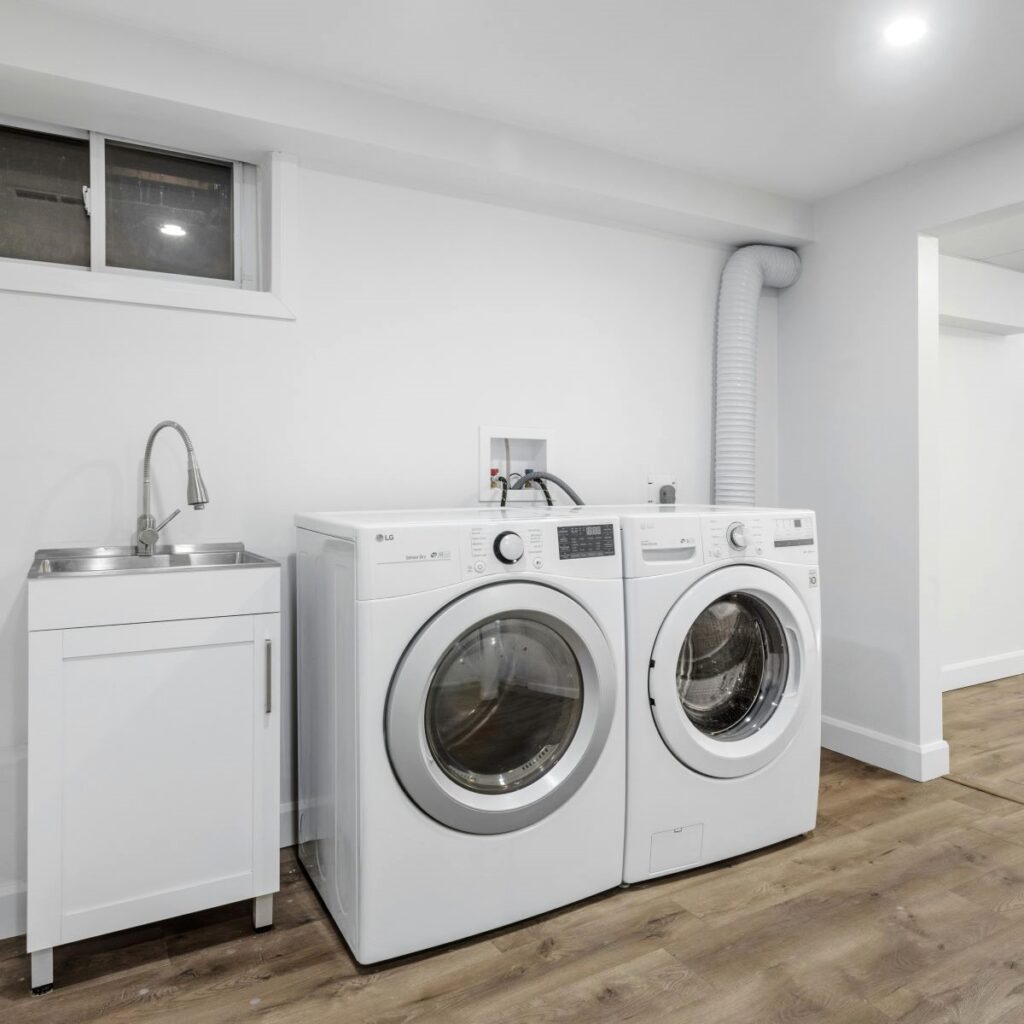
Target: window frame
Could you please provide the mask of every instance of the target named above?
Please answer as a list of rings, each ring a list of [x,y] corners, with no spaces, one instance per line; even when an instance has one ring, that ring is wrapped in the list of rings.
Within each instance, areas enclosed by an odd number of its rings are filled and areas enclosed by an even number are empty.
[[[89,142],[88,214],[90,219],[90,264],[86,266],[0,256],[0,291],[33,292],[285,319],[295,319],[280,293],[285,252],[282,208],[296,209],[297,162],[281,153],[267,153],[259,163],[215,156],[195,150],[140,141],[113,133],[104,133],[0,114],[0,126]],[[114,267],[106,264],[106,141],[156,152],[195,158],[232,167],[234,258],[234,280]]]
[[[103,181],[103,186],[98,195],[90,184],[90,217],[91,221],[90,252],[92,270],[117,274],[176,280],[224,288],[238,288],[259,290],[258,274],[259,262],[255,236],[247,238],[242,214],[255,215],[255,197],[247,204],[243,204],[243,191],[247,190],[245,169],[252,166],[239,161],[212,157],[205,154],[144,144],[117,136],[90,132],[90,179]],[[122,267],[108,266],[106,260],[106,142],[148,152],[185,157],[232,168],[233,265],[234,275],[232,280]]]
[[[89,142],[90,182],[90,197],[91,195],[91,182],[94,174],[92,142],[88,130],[73,129],[62,126],[49,125],[29,120],[0,115],[0,128],[10,128],[62,138],[67,138]],[[90,216],[90,265],[60,263],[42,260],[37,260],[0,256],[0,264],[46,267],[76,272],[90,271],[93,258],[94,240],[92,221]]]

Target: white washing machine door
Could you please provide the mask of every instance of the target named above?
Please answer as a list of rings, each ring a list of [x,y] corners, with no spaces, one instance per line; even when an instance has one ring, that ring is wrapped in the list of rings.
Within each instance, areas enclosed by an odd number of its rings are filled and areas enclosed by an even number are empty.
[[[405,793],[427,814],[447,826],[469,833],[496,834],[523,828],[547,816],[572,796],[589,774],[604,748],[615,711],[617,688],[615,660],[607,640],[594,618],[578,603],[559,590],[537,583],[518,581],[493,584],[460,597],[433,617],[410,643],[393,678],[387,703],[385,727],[388,754]]]
[[[682,763],[704,775],[721,778],[737,778],[763,768],[783,751],[796,733],[813,696],[805,679],[815,679],[818,654],[816,635],[807,610],[794,589],[774,572],[754,566],[734,565],[716,571],[698,581],[682,595],[666,617],[655,642],[649,674],[649,693],[652,712],[663,741]]]

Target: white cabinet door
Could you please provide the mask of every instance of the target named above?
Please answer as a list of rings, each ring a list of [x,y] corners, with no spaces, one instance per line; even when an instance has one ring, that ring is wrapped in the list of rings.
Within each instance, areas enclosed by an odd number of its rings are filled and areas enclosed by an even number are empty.
[[[277,890],[278,710],[278,614],[95,627],[35,633],[30,635],[29,949],[42,948]]]

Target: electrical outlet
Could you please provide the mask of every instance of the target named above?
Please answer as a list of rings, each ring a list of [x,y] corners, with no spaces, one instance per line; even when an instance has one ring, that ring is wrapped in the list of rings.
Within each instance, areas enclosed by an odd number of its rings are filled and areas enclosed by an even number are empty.
[[[671,474],[665,474],[649,473],[647,481],[647,502],[653,504],[676,504],[676,480]]]

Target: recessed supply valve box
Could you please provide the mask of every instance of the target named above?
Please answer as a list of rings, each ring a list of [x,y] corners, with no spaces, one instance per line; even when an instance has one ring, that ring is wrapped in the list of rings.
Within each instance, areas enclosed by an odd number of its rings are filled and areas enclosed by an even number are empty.
[[[548,471],[551,457],[550,449],[552,432],[546,429],[521,427],[497,428],[481,426],[479,433],[479,501],[499,503],[502,490],[498,477],[505,476],[513,485],[519,477],[527,473]],[[519,491],[509,491],[508,502],[535,502],[544,500],[540,487],[528,485]]]

